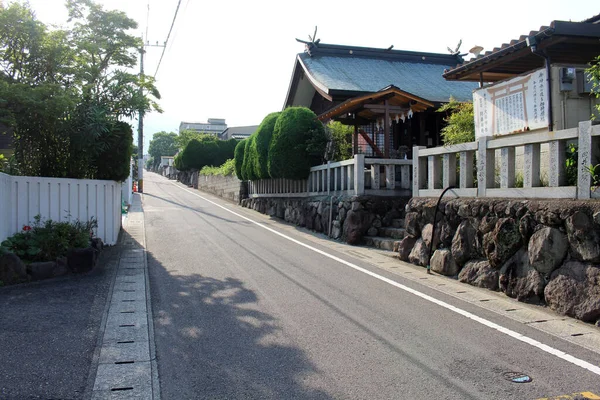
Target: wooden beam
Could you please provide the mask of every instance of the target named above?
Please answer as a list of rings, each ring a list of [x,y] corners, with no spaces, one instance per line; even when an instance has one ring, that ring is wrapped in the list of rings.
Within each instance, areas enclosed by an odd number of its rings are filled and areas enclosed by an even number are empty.
[[[390,115],[390,110],[389,101],[385,99],[384,106],[384,152],[385,158],[389,158],[390,152],[390,135],[389,133],[390,129],[389,124],[388,122],[390,118],[389,113]]]
[[[384,113],[387,108],[388,112],[396,113],[407,112],[408,112],[410,108],[408,107],[391,106],[389,105],[387,99],[384,105],[372,104],[365,104],[363,107],[374,112],[379,111],[379,113]],[[385,104],[388,104],[387,107]]]
[[[374,142],[364,130],[360,129],[359,128],[358,132],[365,140],[375,152],[378,156],[383,158],[384,157],[382,152],[381,151]]]

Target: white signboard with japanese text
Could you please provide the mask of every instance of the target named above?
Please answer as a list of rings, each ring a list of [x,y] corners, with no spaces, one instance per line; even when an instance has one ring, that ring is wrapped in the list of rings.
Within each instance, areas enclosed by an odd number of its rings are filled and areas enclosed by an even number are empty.
[[[544,128],[548,127],[548,97],[547,74],[545,69],[539,69],[527,75],[518,77],[487,87],[475,90],[473,94],[476,138],[487,136],[496,136],[522,132]]]

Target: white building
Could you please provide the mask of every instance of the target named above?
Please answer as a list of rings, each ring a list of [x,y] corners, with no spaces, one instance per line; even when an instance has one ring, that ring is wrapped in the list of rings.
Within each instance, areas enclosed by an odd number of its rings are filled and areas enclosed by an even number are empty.
[[[179,128],[179,133],[185,130],[192,130],[198,132],[216,135],[218,135],[222,132],[227,129],[227,125],[225,119],[209,118],[207,122],[187,122],[181,121]]]

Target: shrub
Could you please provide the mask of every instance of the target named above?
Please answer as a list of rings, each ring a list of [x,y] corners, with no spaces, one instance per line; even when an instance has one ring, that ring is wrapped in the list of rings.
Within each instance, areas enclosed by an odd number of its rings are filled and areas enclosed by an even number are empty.
[[[177,169],[182,170],[196,169],[200,170],[205,166],[217,166],[222,164],[227,160],[233,158],[236,143],[235,139],[226,141],[220,141],[214,137],[211,139],[201,139],[203,140],[191,139],[184,149],[180,154],[181,156],[175,158],[175,165]]]
[[[229,176],[235,174],[235,166],[234,159],[228,159],[225,163],[218,167],[210,166],[206,166],[202,168],[199,172],[200,175],[212,175]]]
[[[56,222],[50,219],[43,222],[39,215],[35,217],[35,223],[31,226],[24,226],[22,231],[15,234],[2,242],[1,246],[5,251],[9,251],[15,253],[26,263],[41,261],[54,261],[57,257],[66,256],[68,250],[72,248],[84,248],[89,246],[93,230],[97,227],[97,221],[92,219],[88,222],[76,221],[72,223],[68,222]]]
[[[472,102],[457,102],[454,98],[450,98],[450,102],[439,108],[437,112],[447,112],[447,118],[445,118],[446,126],[442,129],[440,133],[445,145],[451,145],[475,141],[475,134],[474,111]]]
[[[343,161],[352,158],[352,141],[353,127],[351,126],[345,125],[337,121],[332,121],[325,126],[325,129],[328,137],[327,154],[327,159],[331,161]]]
[[[124,122],[116,122],[112,128],[103,139],[105,143],[104,149],[100,153],[96,162],[97,168],[96,178],[101,179],[119,181],[125,181],[130,175],[131,158],[133,150],[133,132],[131,126]]]
[[[276,122],[269,150],[268,163],[269,175],[273,178],[304,179],[308,176],[311,167],[322,162],[327,142],[327,138],[322,124],[310,109],[303,107],[289,107],[281,113]]]
[[[235,148],[234,152],[234,156],[235,172],[237,177],[243,180],[247,179],[242,168],[243,166],[245,152],[245,148],[247,143],[247,139],[245,139],[239,142],[238,142]]]
[[[254,142],[257,134],[252,134],[246,141],[244,153],[244,159],[242,167],[242,175],[244,176],[244,180],[257,180],[258,178],[255,172],[254,168],[256,156],[256,152],[252,150],[255,148]]]
[[[281,112],[275,112],[266,116],[263,120],[255,133],[254,132],[255,138],[252,144],[251,150],[253,153],[253,167],[255,176],[259,179],[266,179],[270,178],[268,171],[268,156],[269,148],[275,124]]]

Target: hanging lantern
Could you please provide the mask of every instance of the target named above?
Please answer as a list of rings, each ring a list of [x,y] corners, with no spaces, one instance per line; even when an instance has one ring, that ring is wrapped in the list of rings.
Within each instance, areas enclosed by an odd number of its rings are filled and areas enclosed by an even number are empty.
[[[408,117],[409,119],[412,118],[413,114],[412,108],[410,109],[409,109],[408,113]]]
[[[399,123],[400,115],[401,114],[396,114],[395,116],[395,120],[397,124]]]
[[[403,123],[405,122],[406,117],[404,113],[405,112],[403,112],[400,117],[401,118]]]

